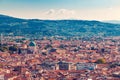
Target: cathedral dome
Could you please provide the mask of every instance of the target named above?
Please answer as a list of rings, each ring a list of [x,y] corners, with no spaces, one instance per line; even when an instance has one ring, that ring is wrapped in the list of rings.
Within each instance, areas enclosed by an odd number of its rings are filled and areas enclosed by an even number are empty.
[[[30,47],[35,47],[36,45],[37,44],[33,41],[32,40],[29,44]]]

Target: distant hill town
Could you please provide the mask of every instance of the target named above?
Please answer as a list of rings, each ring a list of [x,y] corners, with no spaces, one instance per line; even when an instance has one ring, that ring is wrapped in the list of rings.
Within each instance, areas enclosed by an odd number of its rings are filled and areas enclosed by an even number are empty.
[[[88,37],[93,36],[120,36],[120,25],[118,24],[107,23],[98,21],[81,20],[47,20],[31,19],[22,19],[8,16],[4,15],[0,15],[0,33],[8,34],[13,33],[15,35],[23,35],[40,37],[41,36],[76,36],[83,37],[90,36]]]

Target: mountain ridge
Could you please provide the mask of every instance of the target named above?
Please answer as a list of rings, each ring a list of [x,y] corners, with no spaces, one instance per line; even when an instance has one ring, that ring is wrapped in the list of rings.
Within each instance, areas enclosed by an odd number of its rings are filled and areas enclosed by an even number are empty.
[[[120,20],[106,20],[108,21],[103,21],[103,22],[115,24],[120,24]]]
[[[81,36],[79,37],[84,36],[82,37],[87,36],[120,36],[120,25],[118,24],[107,23],[93,20],[48,20],[32,19],[25,19],[17,18],[9,16],[4,15],[0,15],[0,33],[12,33],[16,35],[27,35],[39,37],[42,36],[57,36],[55,35],[62,36]],[[20,33],[17,32],[19,31]]]

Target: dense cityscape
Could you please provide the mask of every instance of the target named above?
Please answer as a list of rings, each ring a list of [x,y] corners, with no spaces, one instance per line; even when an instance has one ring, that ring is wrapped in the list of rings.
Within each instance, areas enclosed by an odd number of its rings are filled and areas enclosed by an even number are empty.
[[[60,39],[53,38],[49,38],[45,37],[41,39],[26,39],[25,37],[21,36],[5,36],[1,35],[0,59],[0,80],[119,80],[120,78],[120,37],[106,37],[108,38],[93,37],[89,39],[80,38],[78,39],[73,38],[69,39],[65,39],[61,37],[60,38]]]
[[[0,0],[0,80],[120,80],[120,0]]]

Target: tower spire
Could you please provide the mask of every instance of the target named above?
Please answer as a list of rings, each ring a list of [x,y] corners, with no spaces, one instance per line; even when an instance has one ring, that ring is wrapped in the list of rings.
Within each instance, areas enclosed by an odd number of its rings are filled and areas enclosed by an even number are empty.
[[[1,32],[0,39],[1,43],[1,47],[2,47],[3,41],[3,34]]]

